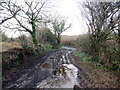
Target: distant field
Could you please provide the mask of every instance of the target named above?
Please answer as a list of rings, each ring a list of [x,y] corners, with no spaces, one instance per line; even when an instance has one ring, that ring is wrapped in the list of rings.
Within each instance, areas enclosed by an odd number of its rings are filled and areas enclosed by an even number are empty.
[[[0,42],[0,48],[1,46],[0,51],[1,52],[3,52],[8,50],[9,49],[17,47],[17,48],[21,47],[18,42],[9,42],[11,43],[5,42]]]
[[[78,36],[76,35],[71,36],[63,35],[61,37],[61,42],[71,41],[75,41],[76,40]]]
[[[9,50],[7,49],[16,48],[14,47],[20,48],[21,47],[19,43],[17,42],[0,42],[0,52],[3,52]],[[61,38],[61,42],[63,43],[67,41],[72,42],[70,41],[75,41],[76,40],[78,36],[77,35],[69,36],[65,35],[62,35]]]

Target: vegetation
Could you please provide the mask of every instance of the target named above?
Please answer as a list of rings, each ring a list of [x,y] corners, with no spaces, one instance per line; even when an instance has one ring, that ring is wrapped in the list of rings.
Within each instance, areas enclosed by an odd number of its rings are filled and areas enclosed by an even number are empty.
[[[60,44],[61,43],[60,40],[61,42],[61,37],[60,36],[62,33],[63,32],[71,27],[71,23],[68,27],[66,27],[66,23],[65,19],[60,19],[62,18],[58,19],[60,18],[55,18],[52,22],[52,23],[54,34],[57,40],[57,43]]]
[[[11,41],[13,42],[1,42],[0,45],[1,49],[0,47],[0,52],[4,52],[10,49],[15,48],[21,48],[20,44],[19,43],[14,41],[15,42]]]
[[[65,18],[55,17],[51,19],[52,18],[47,15],[50,13],[46,13],[45,10],[47,6],[50,7],[47,1],[47,0],[34,1],[29,1],[25,0],[21,6],[17,1],[14,2],[10,0],[1,0],[0,3],[0,26],[5,28],[0,28],[0,45],[2,48],[0,51],[2,54],[3,74],[4,74],[12,68],[15,68],[25,64],[28,64],[30,62],[29,57],[33,57],[41,55],[47,53],[47,52],[56,50],[60,49],[62,45],[65,46],[76,47],[77,51],[73,52],[73,55],[81,60],[86,63],[93,65],[93,64],[98,68],[105,70],[113,71],[119,73],[116,75],[119,75],[120,71],[120,13],[119,15],[120,9],[120,2],[86,2],[82,4],[84,10],[82,14],[85,21],[86,21],[86,25],[88,29],[88,33],[84,34],[85,35],[73,36],[65,36],[61,35],[62,33],[71,27],[71,24],[68,24],[67,20]],[[6,30],[20,31],[18,32],[22,34],[16,38],[8,38],[7,35],[2,31],[8,31]],[[15,22],[8,22],[12,19]],[[29,35],[24,34],[23,33],[27,33]]]
[[[69,36],[65,35],[62,35],[61,38],[61,42],[63,46],[74,47],[76,47],[76,41],[78,36],[76,35]]]
[[[37,39],[39,46],[41,43],[45,44],[49,44],[54,48],[56,48],[58,44],[55,36],[50,30],[49,28],[42,28],[38,30],[37,33]]]
[[[45,22],[45,20],[43,21],[42,15],[41,12],[42,14],[41,10],[45,4],[45,2],[37,2],[29,1],[31,2],[25,1],[24,3],[26,4],[23,6],[16,5],[18,4],[10,1],[8,1],[1,4],[2,9],[4,9],[4,12],[9,12],[10,15],[16,20],[17,26],[14,28],[11,29],[18,29],[16,30],[27,32],[31,35],[33,44],[34,45],[34,49],[38,49],[38,45],[36,37],[36,31],[37,23],[44,22]],[[22,17],[21,15],[22,13]],[[27,9],[24,9],[25,8]]]
[[[78,59],[83,61],[85,63],[92,65],[97,68],[107,71],[110,70],[108,68],[104,67],[103,68],[103,64],[102,66],[99,62],[93,62],[92,60],[92,56],[90,56],[86,54],[83,52],[76,51],[72,53],[74,54],[73,55],[78,58]]]
[[[99,64],[110,70],[120,72],[119,69],[120,71],[120,52],[119,47],[120,49],[119,34],[119,13],[118,15],[119,7],[120,3],[118,2],[88,2],[83,4],[84,7],[84,11],[83,15],[87,21],[88,30],[88,34],[84,35],[80,35],[77,40],[77,46],[79,49],[79,50],[92,57],[93,58],[89,60],[96,62],[96,63],[99,62]],[[85,12],[85,10],[86,10],[88,11]]]
[[[22,47],[23,48],[27,48],[28,46],[28,40],[26,36],[24,35],[22,35],[18,37],[18,44],[19,42]]]
[[[7,37],[4,32],[3,33],[0,29],[0,42],[9,41],[9,37],[8,39]]]
[[[60,45],[60,37],[61,33],[68,29],[71,25],[70,24],[67,28],[65,19],[61,18],[56,18],[52,20],[50,18],[46,17],[45,13],[41,10],[44,9],[47,5],[47,1],[43,1],[41,0],[40,2],[32,1],[24,1],[24,5],[20,6],[22,5],[17,4],[17,2],[13,2],[9,0],[7,1],[1,1],[1,7],[0,5],[1,10],[1,14],[3,12],[5,12],[2,18],[1,24],[5,23],[6,22],[10,19],[14,19],[16,24],[15,25],[15,27],[12,27],[14,24],[15,23],[11,23],[8,25],[9,24],[3,25],[6,28],[14,30],[17,30],[21,32],[27,32],[30,36],[31,37],[34,51],[35,52],[39,54],[41,51],[43,47],[42,46],[43,41],[49,42],[51,44],[55,46],[55,47]],[[27,43],[26,36],[24,35],[23,35],[19,37],[19,39],[21,42],[22,47],[26,47]],[[42,29],[45,30],[39,37],[37,34],[39,32],[39,28],[41,31]],[[54,30],[46,30],[44,29],[49,29],[49,25],[48,27],[47,24],[51,24],[53,28],[52,29]],[[44,37],[43,40],[40,41],[41,37]],[[51,31],[53,31],[53,35],[52,33]],[[13,25],[9,25],[12,24],[13,24]],[[24,42],[25,40],[26,42]],[[24,9],[25,8],[27,9]],[[10,16],[12,17],[9,17]],[[48,32],[45,32],[46,31]],[[44,40],[45,39],[47,40]]]
[[[8,51],[2,53],[2,58],[3,56],[2,61],[3,68],[2,69],[5,73],[8,69],[9,70],[12,68],[16,68],[17,66],[21,66],[19,65],[26,63],[24,64],[28,63],[27,59],[28,60],[27,56],[29,55],[29,56],[34,54],[32,50],[28,49],[16,48],[11,48],[13,49],[9,49]],[[5,74],[4,72],[3,74]]]
[[[53,51],[59,49],[61,44],[60,40],[60,36],[63,31],[64,31],[71,27],[70,26],[66,27],[66,23],[64,19],[63,18],[61,22],[59,19],[57,19],[53,22],[50,18],[49,19],[43,10],[47,5],[47,1],[42,1],[42,0],[38,2],[36,1],[26,1],[22,2],[25,3],[22,5],[18,4],[17,0],[16,2],[9,0],[1,0],[0,3],[0,25],[6,29],[3,31],[9,30],[18,31],[21,33],[26,32],[24,33],[28,33],[28,36],[25,35],[27,34],[21,34],[19,37],[15,38],[9,38],[2,32],[2,28],[0,32],[0,37],[2,37],[1,41],[2,40],[0,44],[2,48],[1,50],[2,56],[2,65],[4,73],[2,74],[6,74],[6,72],[9,72],[12,68],[16,68],[24,65],[27,64],[29,65],[30,59],[29,61],[29,57],[35,57],[35,55],[41,55],[46,53],[50,51]],[[48,24],[54,25],[53,26],[53,28],[51,29]],[[9,22],[11,18],[15,22]]]

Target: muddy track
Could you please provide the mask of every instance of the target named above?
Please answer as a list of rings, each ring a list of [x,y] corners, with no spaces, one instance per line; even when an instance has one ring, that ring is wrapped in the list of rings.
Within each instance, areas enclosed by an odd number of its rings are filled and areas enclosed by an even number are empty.
[[[34,86],[35,82],[39,81],[38,82],[46,78],[47,77],[47,73],[46,75],[47,72],[41,72],[40,70],[40,76],[41,75],[38,80],[37,78],[38,75],[36,75],[37,74],[39,74],[39,69],[39,68],[40,67],[36,68],[39,64],[39,66],[46,61],[47,60],[47,56],[48,57],[56,52],[56,51],[52,52],[51,52],[41,56],[37,56],[30,59],[34,59],[31,61],[31,65],[28,66],[28,67],[20,69],[16,75],[12,76],[11,77],[11,78],[7,80],[3,80],[2,83],[2,88],[30,88]],[[30,85],[29,83],[27,87],[27,85],[23,86],[24,85],[18,85],[21,84],[26,81],[27,81],[27,79],[31,78],[29,77],[34,77]],[[36,73],[35,72],[37,71],[38,73]],[[35,75],[33,74],[35,73],[35,74]],[[41,74],[42,73],[42,75]]]
[[[44,87],[41,88],[44,88],[52,88],[56,87],[57,83],[58,83],[58,84],[62,83],[61,86],[59,85],[58,86],[62,87],[63,82],[64,83],[67,83],[67,79],[65,77],[61,79],[62,78],[58,78],[62,75],[63,75],[65,74],[60,71],[59,73],[58,67],[59,67],[64,64],[69,65],[69,64],[73,64],[74,66],[74,59],[71,54],[72,50],[71,50],[65,49],[67,50],[62,50],[55,52],[53,52],[44,56],[39,58],[40,57],[36,57],[40,59],[39,60],[33,67],[29,68],[28,68],[25,70],[21,71],[21,74],[14,76],[16,77],[11,78],[11,80],[7,81],[4,83],[3,84],[3,88],[39,88],[43,85]],[[78,83],[75,82],[77,86],[81,88],[84,87],[91,87],[91,86],[90,82],[88,78],[83,75],[85,75],[84,72],[82,72],[78,67],[77,79]],[[73,86],[71,87],[74,87],[74,85],[72,82]],[[58,72],[57,73],[57,74],[54,73]],[[73,80],[70,81],[73,82]],[[69,80],[68,82],[70,82]]]

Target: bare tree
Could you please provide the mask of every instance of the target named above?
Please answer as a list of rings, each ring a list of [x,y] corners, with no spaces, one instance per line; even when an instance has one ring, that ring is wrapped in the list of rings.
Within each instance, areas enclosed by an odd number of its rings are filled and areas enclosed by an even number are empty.
[[[70,25],[66,27],[66,20],[64,19],[59,18],[55,18],[52,22],[53,30],[54,30],[54,34],[57,40],[57,43],[60,44],[61,35],[60,37],[60,35],[65,31],[71,27],[71,23]]]
[[[87,11],[83,14],[87,16],[86,17],[88,21],[87,26],[88,24],[90,37],[91,42],[90,44],[92,45],[90,45],[92,48],[92,52],[90,53],[94,54],[93,56],[98,58],[100,61],[99,57],[101,57],[101,56],[105,50],[107,46],[106,45],[106,41],[109,40],[113,40],[113,37],[110,37],[114,35],[115,36],[116,34],[118,38],[119,37],[118,34],[119,36],[119,31],[118,27],[119,17],[118,19],[119,13],[118,14],[119,10],[120,3],[118,2],[87,2],[83,4],[85,5],[84,6],[86,10]],[[116,47],[113,48],[117,51]]]
[[[11,14],[11,16],[5,19],[0,23],[2,23],[8,19],[10,18],[14,18],[16,21],[17,22],[16,27],[10,29],[16,29],[20,31],[28,32],[32,37],[32,42],[33,40],[34,47],[38,49],[38,47],[36,37],[36,31],[37,23],[46,22],[43,18],[43,16],[42,18],[43,14],[42,10],[44,7],[46,3],[46,1],[43,2],[42,0],[38,2],[32,1],[28,2],[30,1],[24,1],[24,6],[18,5],[17,2],[14,2],[14,3],[9,0],[10,1],[7,1],[3,4],[1,5],[3,9],[7,11],[7,13],[8,11],[10,16]]]
[[[0,3],[0,24],[2,24],[7,21],[11,19],[12,19],[15,14],[14,15],[10,15],[6,16],[6,14],[4,17],[4,12],[5,14],[4,9],[8,9],[8,8],[4,6],[3,8],[3,5],[8,5],[6,4],[8,3],[3,0],[1,0]],[[15,12],[16,13],[20,11],[18,10],[17,10],[13,12]]]

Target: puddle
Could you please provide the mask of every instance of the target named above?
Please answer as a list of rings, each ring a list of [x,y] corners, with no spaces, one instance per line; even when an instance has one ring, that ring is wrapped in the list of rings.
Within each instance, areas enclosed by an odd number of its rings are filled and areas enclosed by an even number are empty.
[[[52,67],[50,63],[49,62],[45,62],[47,63],[44,63],[41,65],[42,69],[51,69]]]
[[[40,66],[44,69],[49,69],[53,67],[53,65],[57,66],[58,67],[54,68],[53,69],[51,76],[50,76],[46,79],[38,83],[37,84],[36,88],[74,88],[75,85],[78,85],[78,68],[74,66],[74,65],[70,63],[69,56],[69,54],[72,52],[70,51],[66,52],[61,52],[58,54],[59,58],[57,57],[58,58],[53,57],[55,58],[51,57],[48,59],[51,59],[47,62],[41,65],[43,66]],[[52,58],[52,62],[51,60]]]
[[[49,77],[45,80],[41,82],[37,85],[37,88],[73,88],[75,84],[76,86],[78,83],[77,79],[78,80],[77,78],[78,70],[73,64],[63,64],[61,65],[54,71],[53,76],[54,77]]]

